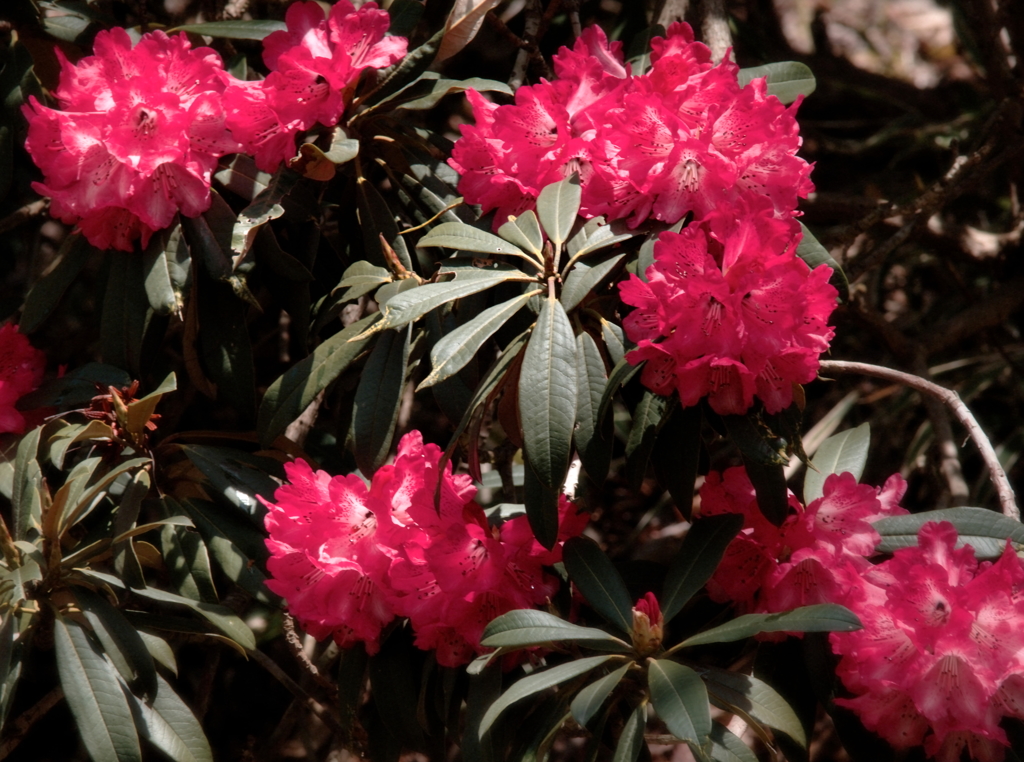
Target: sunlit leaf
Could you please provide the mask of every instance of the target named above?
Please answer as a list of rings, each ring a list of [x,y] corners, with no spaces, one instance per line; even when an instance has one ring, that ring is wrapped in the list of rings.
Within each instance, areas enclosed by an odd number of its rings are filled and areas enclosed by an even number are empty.
[[[585,727],[598,711],[620,682],[632,665],[627,663],[581,690],[573,700],[571,706],[572,716],[580,726]]]
[[[858,481],[866,465],[870,443],[870,426],[866,422],[854,428],[838,433],[825,440],[819,447],[811,463],[813,467],[807,469],[804,481],[804,503],[809,504],[823,495],[824,483],[829,475],[847,472],[851,473]]]
[[[711,720],[707,689],[696,671],[679,663],[665,659],[653,659],[648,662],[648,679],[652,705],[673,735],[680,739],[701,744],[711,730]]]
[[[771,63],[761,66],[741,69],[737,75],[740,86],[745,87],[755,78],[766,77],[767,91],[768,95],[775,95],[784,105],[793,102],[801,95],[806,96],[814,92],[816,83],[813,73],[805,64],[797,62],[788,61]]]
[[[607,620],[616,626],[624,633],[629,634],[632,630],[632,614],[633,602],[622,578],[608,557],[592,539],[578,536],[567,541],[563,548],[563,562],[570,578],[590,605]]]
[[[837,604],[816,604],[783,612],[768,614],[745,614],[720,625],[704,631],[685,640],[676,649],[709,643],[721,643],[742,640],[760,633],[773,632],[848,632],[861,629],[862,625],[858,617],[848,609]]]

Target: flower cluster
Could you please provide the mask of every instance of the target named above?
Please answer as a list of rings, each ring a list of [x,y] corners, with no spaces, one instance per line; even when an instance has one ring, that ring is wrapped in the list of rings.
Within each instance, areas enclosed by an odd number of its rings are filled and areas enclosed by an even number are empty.
[[[793,494],[789,495],[790,512],[781,526],[775,526],[765,518],[758,507],[754,489],[744,469],[736,466],[722,473],[710,472],[700,492],[702,516],[735,513],[745,516],[744,527],[728,548],[722,561],[708,585],[709,596],[718,601],[734,601],[744,610],[760,612],[779,612],[805,605],[835,601],[835,596],[871,565],[867,560],[881,538],[871,524],[881,518],[908,513],[899,504],[907,485],[899,474],[891,476],[881,489],[858,484],[851,474],[830,475],[824,483],[822,496],[804,508]]]
[[[862,621],[863,630],[829,635],[833,651],[840,657],[836,673],[853,696],[835,701],[858,714],[863,724],[900,750],[920,746],[941,762],[957,762],[966,747],[972,759],[999,762],[1009,741],[999,723],[1005,715],[1024,719],[1024,564],[1009,544],[997,562],[978,562],[971,546],[957,547],[957,532],[951,523],[929,522],[919,531],[918,546],[898,549],[890,559],[874,566],[869,560],[880,538],[871,523],[879,518],[906,513],[898,504],[906,485],[896,474],[879,490],[857,483],[851,474],[831,475],[824,484],[824,495],[804,508],[790,495],[791,512],[781,527],[772,526],[760,513],[752,487],[743,469],[733,468],[720,475],[712,472],[701,491],[702,515],[739,512],[746,517],[744,528],[731,544],[707,588],[713,600],[736,602],[740,609],[773,613],[815,603],[838,603],[851,609]]]
[[[557,587],[557,580],[543,570],[561,559],[561,543],[582,531],[588,518],[563,497],[560,504],[560,532],[556,546],[551,552],[536,543],[525,515],[491,528],[480,506],[473,501],[475,490],[469,477],[439,470],[441,451],[414,431],[402,437],[394,463],[378,470],[368,486],[356,475],[332,477],[300,460],[285,467],[289,482],[278,489],[265,520],[270,537],[269,587],[287,600],[290,610],[317,639],[332,636],[341,647],[364,641],[369,653],[378,651],[381,629],[396,616],[409,618],[419,648],[436,650],[438,663],[452,667],[467,663],[481,650],[479,643],[485,624],[504,612],[543,604]],[[439,511],[434,499],[439,478],[441,483]]]
[[[923,744],[927,753],[943,762],[957,762],[966,746],[973,760],[1001,760],[1009,740],[999,724],[1004,715],[1024,719],[1024,565],[1009,544],[996,563],[979,563],[969,545],[957,549],[957,532],[951,523],[930,522],[920,529],[917,546],[899,549],[891,559],[869,569],[836,601],[847,606],[862,619],[864,630],[829,636],[834,652],[841,656],[836,672],[855,697],[836,702],[857,712],[864,724],[901,750]]]
[[[270,72],[266,79],[258,82],[232,81],[224,96],[228,124],[233,134],[254,157],[258,168],[270,172],[295,155],[297,134],[317,124],[335,126],[352,99],[358,79],[364,70],[385,68],[405,56],[408,41],[402,37],[384,37],[390,24],[388,13],[372,2],[364,3],[357,11],[349,0],[341,0],[332,6],[328,18],[317,2],[297,2],[289,6],[286,16],[287,29],[273,33],[264,40],[263,59]]]
[[[801,144],[793,106],[787,108],[767,92],[763,78],[741,88],[737,80],[738,67],[728,60],[712,66],[709,48],[695,41],[688,24],[675,22],[664,37],[652,40],[649,72],[635,76],[623,61],[620,42],[610,44],[599,27],[586,28],[571,50],[564,48],[553,58],[557,79],[517,89],[514,105],[497,106],[473,91],[468,94],[477,124],[462,127],[463,136],[455,146],[450,164],[463,175],[458,188],[468,201],[496,211],[495,226],[533,207],[541,189],[578,171],[582,187],[582,214],[587,217],[604,215],[610,220],[627,219],[633,227],[650,218],[675,223],[692,210],[697,218],[749,196],[767,197],[779,216],[790,217],[798,199],[814,189],[809,179],[810,166],[794,154]]]
[[[836,304],[837,290],[828,283],[832,270],[823,266],[812,270],[794,253],[800,230],[796,221],[777,219],[768,200],[754,199],[735,209],[716,211],[678,233],[663,232],[654,247],[655,263],[646,270],[647,282],[634,275],[620,286],[622,301],[637,308],[623,321],[626,334],[639,346],[627,356],[633,365],[647,360],[641,378],[646,387],[665,396],[677,389],[682,405],[693,406],[706,396],[712,408],[720,414],[742,414],[751,407],[755,393],[769,412],[777,412],[792,404],[794,384],[808,383],[817,376],[819,354],[827,349],[834,332],[826,323]]]
[[[34,99],[22,109],[30,124],[26,146],[46,180],[32,187],[51,198],[51,212],[69,224],[77,223],[88,240],[96,246],[130,251],[136,238],[145,246],[154,231],[169,226],[178,211],[187,216],[198,216],[210,206],[210,177],[219,157],[239,149],[226,127],[222,98],[227,78],[220,57],[210,48],[192,48],[185,34],[170,37],[158,30],[145,35],[134,48],[126,30],[117,28],[97,34],[93,54],[72,65],[57,51],[62,67],[60,85],[55,93],[61,109],[47,108]]]
[[[211,207],[210,180],[220,156],[245,150],[253,154],[259,168],[270,171],[295,154],[296,134],[317,124],[335,125],[351,100],[358,78],[365,69],[386,67],[405,55],[407,42],[401,37],[386,37],[389,15],[370,1],[356,11],[348,0],[333,5],[329,20],[316,2],[293,3],[286,16],[287,29],[267,36],[263,57],[271,72],[265,81],[239,81],[225,71],[219,54],[208,48],[192,48],[185,34],[169,36],[161,31],[146,33],[134,48],[126,30],[118,28],[97,34],[93,54],[72,65],[57,49],[62,69],[56,96],[60,109],[48,108],[34,99],[22,109],[30,125],[26,147],[44,174],[44,181],[32,187],[52,199],[51,212],[69,224],[76,223],[93,246],[131,251],[138,238],[144,248],[153,232],[170,226],[176,212],[193,218]]]
[[[23,396],[35,390],[41,382],[45,370],[46,360],[45,354],[31,345],[27,337],[21,334],[13,324],[8,323],[0,327],[0,433],[23,434],[28,424],[24,414],[15,407],[18,400]]]

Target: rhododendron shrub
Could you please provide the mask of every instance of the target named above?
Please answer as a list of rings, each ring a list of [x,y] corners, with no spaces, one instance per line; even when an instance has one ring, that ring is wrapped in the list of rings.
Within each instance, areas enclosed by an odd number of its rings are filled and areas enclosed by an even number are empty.
[[[194,218],[211,205],[210,179],[219,157],[237,151],[238,145],[226,128],[222,98],[227,78],[219,55],[209,48],[193,49],[185,34],[169,36],[159,30],[145,34],[134,48],[126,30],[117,28],[97,34],[93,54],[72,65],[57,48],[61,66],[60,85],[54,93],[60,108],[49,108],[34,98],[22,108],[30,127],[26,147],[45,177],[32,187],[51,198],[51,212],[68,224],[76,223],[93,246],[131,251],[137,239],[144,248],[153,232],[168,227],[177,213]]]
[[[21,334],[16,326],[7,322],[0,329],[0,433],[23,434],[27,424],[25,415],[14,407],[20,398],[36,389],[41,384],[46,364],[46,357],[43,352],[34,348],[27,337]]]
[[[495,227],[533,207],[542,187],[577,172],[582,182],[582,216],[627,219],[633,228],[649,218],[674,223],[692,211],[698,218],[749,197],[767,198],[778,217],[791,217],[798,199],[814,189],[809,179],[810,166],[795,154],[801,143],[795,113],[798,103],[785,108],[775,96],[768,95],[763,78],[741,88],[737,80],[738,67],[728,59],[712,66],[709,48],[694,40],[692,29],[681,21],[670,26],[665,37],[652,39],[649,71],[635,75],[623,60],[620,42],[609,43],[599,27],[586,28],[571,50],[564,48],[553,58],[557,79],[518,89],[515,104],[498,106],[470,92],[476,125],[464,125],[449,162],[463,176],[458,187],[468,202],[480,204],[484,212],[496,209]]]
[[[318,123],[325,126],[334,126],[352,100],[360,76],[365,70],[386,68],[406,55],[407,41],[401,36],[385,36],[390,22],[388,13],[371,1],[356,9],[349,0],[334,3],[327,17],[317,2],[295,2],[288,7],[285,30],[272,33],[264,39],[263,59],[270,72],[264,81],[251,82],[233,79],[224,95],[228,125],[261,170],[271,172],[296,154],[296,135]]]
[[[557,589],[557,580],[544,569],[561,560],[561,543],[581,532],[589,517],[562,496],[558,542],[553,550],[544,549],[535,539],[525,516],[515,517],[494,528],[473,498],[476,491],[467,475],[453,474],[449,464],[439,472],[440,448],[424,443],[419,431],[403,436],[394,463],[378,469],[368,486],[357,475],[332,477],[300,460],[285,466],[288,482],[276,491],[265,520],[268,533],[270,588],[286,599],[291,613],[317,638],[331,637],[344,648],[363,641],[369,654],[378,652],[381,629],[396,616],[408,617],[416,634],[416,645],[425,650],[435,650],[438,663],[449,667],[465,664],[481,651],[480,637],[486,624],[503,612],[542,605]],[[433,501],[440,478],[440,511]]]
[[[826,323],[836,304],[837,290],[827,282],[833,271],[825,265],[812,269],[794,253],[800,234],[796,221],[777,219],[769,203],[762,199],[745,206],[713,212],[701,224],[691,224],[679,233],[663,232],[654,246],[654,264],[647,268],[646,281],[634,275],[620,286],[622,301],[635,307],[622,324],[628,337],[638,345],[627,357],[633,365],[646,361],[642,374],[643,385],[666,397],[676,390],[684,407],[695,405],[706,396],[711,407],[720,414],[741,414],[749,410],[756,395],[771,414],[791,405],[794,385],[808,383],[817,376],[818,356],[827,349],[834,332]]]

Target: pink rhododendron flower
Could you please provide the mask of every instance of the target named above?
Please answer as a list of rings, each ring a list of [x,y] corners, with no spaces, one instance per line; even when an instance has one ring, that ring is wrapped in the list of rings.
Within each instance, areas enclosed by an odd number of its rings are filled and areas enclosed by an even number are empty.
[[[274,32],[265,39],[263,58],[270,72],[263,82],[233,81],[224,96],[230,129],[254,158],[259,169],[271,172],[296,154],[295,135],[317,123],[327,126],[335,126],[351,101],[359,78],[364,70],[386,68],[403,57],[407,49],[406,38],[385,36],[390,22],[388,13],[372,2],[365,3],[357,11],[349,0],[334,3],[327,18],[317,2],[297,2],[290,5],[286,14],[286,30]]]
[[[210,207],[210,177],[219,157],[239,149],[226,129],[222,100],[226,76],[219,56],[209,48],[192,49],[185,34],[169,37],[161,31],[148,32],[134,48],[126,30],[117,28],[97,34],[93,54],[72,65],[57,49],[62,67],[60,85],[55,93],[60,109],[50,109],[33,98],[22,109],[30,124],[26,148],[44,174],[44,181],[32,187],[51,198],[51,212],[68,223],[77,223],[93,246],[131,251],[137,238],[145,247],[153,231],[168,227],[176,213],[196,217]]]
[[[6,322],[0,329],[0,433],[24,433],[27,422],[24,414],[15,407],[18,400],[23,396],[35,390],[41,383],[45,369],[46,358],[43,352],[34,348],[26,337],[20,333],[15,325]]]
[[[693,406],[704,396],[718,414],[742,414],[749,409],[756,394],[770,413],[778,412],[792,404],[794,384],[804,384],[816,378],[819,354],[827,349],[834,332],[826,323],[834,307],[837,292],[828,282],[832,269],[822,265],[812,271],[794,252],[800,233],[794,221],[776,219],[767,200],[755,200],[748,206],[711,213],[703,224],[691,224],[679,233],[663,232],[654,247],[655,263],[646,270],[647,282],[634,275],[620,286],[622,301],[637,308],[627,316],[622,327],[638,347],[627,356],[634,365],[646,360],[641,379],[650,390],[666,396],[677,390],[682,405]]]
[[[999,723],[1003,716],[1024,717],[1024,663],[1019,655],[1024,647],[1024,599],[1020,595],[1024,566],[1010,545],[995,563],[979,563],[969,545],[956,549],[957,533],[952,524],[931,522],[920,529],[917,547],[898,549],[891,559],[868,569],[860,577],[861,594],[841,599],[864,622],[864,630],[829,635],[833,649],[841,658],[836,672],[855,697],[836,700],[857,713],[864,724],[900,750],[923,744],[927,753],[943,762],[956,762],[966,747],[973,759],[1001,760],[1009,742]]]
[[[395,462],[376,471],[368,488],[357,476],[331,477],[301,461],[285,466],[289,482],[277,491],[266,518],[271,554],[269,587],[287,600],[291,611],[315,638],[333,637],[343,647],[363,640],[370,654],[378,651],[381,628],[395,616],[409,617],[419,648],[435,650],[439,664],[459,667],[481,651],[479,643],[484,627],[497,616],[517,608],[529,608],[544,603],[557,587],[557,580],[543,569],[561,559],[561,542],[581,532],[588,518],[562,497],[559,542],[551,552],[537,543],[523,515],[492,528],[479,505],[473,501],[475,490],[469,476],[452,474],[450,466],[439,472],[440,448],[423,442],[419,431],[402,437]],[[439,478],[441,482],[440,511],[433,500]]]
[[[795,118],[796,103],[787,108],[767,93],[764,79],[741,89],[737,80],[738,66],[727,60],[712,66],[709,48],[695,41],[690,26],[679,22],[670,27],[665,38],[653,39],[650,71],[636,76],[623,61],[620,42],[609,44],[600,27],[586,28],[571,50],[563,47],[554,58],[557,80],[517,89],[514,104],[498,106],[471,91],[469,98],[477,124],[464,126],[449,163],[463,176],[458,188],[468,202],[481,204],[484,212],[496,209],[495,228],[533,206],[542,187],[578,172],[582,187],[582,216],[604,215],[610,220],[627,218],[634,227],[651,217],[674,224],[692,210],[699,219],[718,206],[731,204],[749,196],[767,197],[778,217],[791,217],[798,199],[814,189],[809,179],[810,165],[795,155],[801,143]]]

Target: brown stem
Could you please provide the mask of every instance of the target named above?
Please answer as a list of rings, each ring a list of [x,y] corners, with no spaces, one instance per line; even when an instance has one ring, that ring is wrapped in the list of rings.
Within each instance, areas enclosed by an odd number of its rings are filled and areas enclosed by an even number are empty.
[[[702,31],[705,44],[710,48],[713,60],[717,62],[722,60],[728,50],[733,45],[726,12],[724,0],[703,0],[703,16]]]
[[[344,731],[331,712],[326,709],[311,695],[290,677],[270,658],[257,649],[247,649],[248,656],[265,669],[283,685],[299,702],[305,706],[334,733],[340,737],[344,737]]]
[[[304,668],[321,687],[333,692],[337,690],[337,686],[320,674],[318,669],[305,654],[302,642],[296,629],[294,620],[290,613],[286,612],[283,615],[283,627],[286,639],[292,653]]]
[[[954,439],[952,428],[947,411],[942,402],[930,395],[924,395],[924,403],[931,422],[939,459],[939,468],[946,481],[952,507],[966,505],[970,494],[967,483],[963,476],[957,445]],[[914,372],[923,379],[930,380],[930,375],[924,354],[920,354],[914,359]]]
[[[5,233],[21,224],[45,211],[49,205],[49,199],[44,198],[28,204],[21,207],[2,219],[0,222],[0,233]]]
[[[526,16],[523,36],[524,46],[518,52],[511,77],[508,82],[510,88],[514,91],[525,82],[527,66],[531,58],[530,47],[535,48],[537,39],[540,29],[542,18],[539,0],[528,0],[525,12]]]
[[[46,714],[58,703],[64,698],[64,690],[60,687],[56,687],[43,697],[33,706],[24,712],[15,720],[8,725],[5,739],[0,747],[0,760],[6,759],[17,747],[34,724]]]
[[[980,451],[998,495],[1003,514],[1016,520],[1020,521],[1020,512],[1017,506],[1013,489],[990,441],[973,415],[956,392],[915,375],[867,363],[827,360],[820,362],[820,370],[825,373],[836,372],[858,373],[902,384],[939,400],[949,408],[966,429]]]

